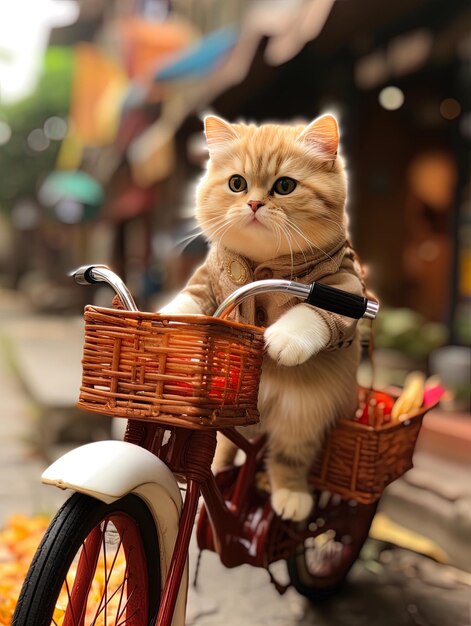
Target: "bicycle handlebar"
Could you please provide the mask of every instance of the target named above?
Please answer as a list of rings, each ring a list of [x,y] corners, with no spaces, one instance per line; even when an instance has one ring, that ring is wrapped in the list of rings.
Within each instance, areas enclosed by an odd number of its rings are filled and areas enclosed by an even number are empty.
[[[374,320],[379,310],[379,302],[316,282],[306,285],[293,281],[277,279],[254,281],[241,287],[231,294],[217,309],[214,316],[224,319],[246,298],[269,292],[283,292],[297,297],[313,306],[356,319],[363,317]],[[139,311],[131,294],[122,279],[104,265],[91,265],[77,268],[72,275],[77,283],[83,285],[106,282],[113,288],[127,309],[133,311]]]
[[[88,266],[82,266],[71,272],[71,275],[77,283],[81,285],[89,285],[101,282],[105,282],[113,288],[121,300],[126,309],[132,311],[139,311],[129,290],[122,279],[105,265],[90,265]]]
[[[216,317],[225,318],[243,301],[248,297],[270,292],[283,292],[297,297],[313,306],[356,319],[363,317],[374,320],[379,310],[379,302],[319,283],[303,284],[287,280],[273,279],[258,281],[248,284],[236,290],[219,306],[214,315]]]

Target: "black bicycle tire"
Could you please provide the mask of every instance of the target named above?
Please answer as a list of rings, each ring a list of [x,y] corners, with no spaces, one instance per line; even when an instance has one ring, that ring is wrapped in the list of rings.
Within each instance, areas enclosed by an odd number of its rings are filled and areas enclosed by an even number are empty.
[[[48,528],[34,557],[27,574],[13,616],[11,626],[50,626],[56,600],[69,567],[81,544],[95,526],[107,515],[114,512],[122,512],[128,515],[137,523],[142,541],[147,564],[149,609],[149,625],[153,624],[160,604],[160,558],[158,537],[153,518],[146,504],[137,495],[128,495],[111,504],[107,504],[83,494],[74,494],[60,509]]]
[[[303,561],[305,566],[305,552],[303,551],[288,558],[286,562],[290,581],[296,591],[313,602],[318,603],[328,599],[337,594],[343,587],[350,571],[356,561],[367,538],[377,507],[377,502],[369,505],[356,504],[362,511],[361,522],[355,530],[356,537],[351,552],[347,558],[339,563],[333,574],[327,580],[316,576],[306,571],[302,572],[300,568]],[[322,531],[329,531],[328,522]],[[308,583],[305,581],[309,578]]]

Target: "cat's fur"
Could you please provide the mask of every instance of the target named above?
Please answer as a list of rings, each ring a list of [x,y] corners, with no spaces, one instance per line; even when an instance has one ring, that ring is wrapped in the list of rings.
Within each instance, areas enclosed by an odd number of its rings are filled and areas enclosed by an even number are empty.
[[[180,295],[162,310],[167,313],[197,313],[212,314],[222,298],[241,284],[260,277],[259,268],[269,268],[274,277],[294,278],[303,282],[316,280],[357,293],[363,293],[361,271],[347,242],[345,206],[346,180],[342,163],[338,155],[338,129],[334,117],[326,115],[305,126],[230,124],[214,116],[205,118],[205,131],[210,154],[207,171],[198,186],[196,216],[203,231],[213,244],[206,264],[198,270]],[[339,416],[352,415],[356,405],[356,372],[359,360],[359,345],[353,322],[276,294],[256,298],[266,312],[266,356],[264,361],[259,400],[261,427],[267,434],[269,443],[267,464],[274,510],[285,519],[301,520],[308,516],[313,503],[307,480],[308,470],[329,428]],[[219,467],[231,461],[234,453],[233,445],[226,441],[219,444],[214,463]],[[273,184],[281,177],[289,177],[298,182],[296,188],[286,196],[273,192]],[[227,182],[236,173],[247,181],[247,190],[233,192]],[[256,323],[249,313],[255,306],[238,311],[240,321]],[[235,276],[231,269],[235,261],[239,269]],[[264,203],[254,211],[252,202]]]

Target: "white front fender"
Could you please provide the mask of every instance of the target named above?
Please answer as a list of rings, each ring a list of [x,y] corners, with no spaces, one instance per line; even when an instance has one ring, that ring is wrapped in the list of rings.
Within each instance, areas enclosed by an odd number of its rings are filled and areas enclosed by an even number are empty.
[[[178,531],[180,515],[182,507],[182,498],[175,477],[166,465],[152,453],[134,444],[121,441],[103,441],[88,444],[73,450],[64,455],[47,468],[42,475],[42,482],[48,484],[86,494],[107,503],[111,503],[130,493],[134,493],[145,501],[153,515],[158,530],[161,561],[162,586],[165,582]],[[186,602],[188,582],[188,564],[187,564],[179,593],[172,626],[183,626],[185,621]]]
[[[42,475],[42,482],[56,486],[62,489],[69,489],[90,495],[107,503],[114,501],[133,491],[142,484],[158,482],[167,492],[180,510],[183,501],[177,483],[172,473],[162,461],[149,451],[134,444],[121,441],[102,441],[84,445],[69,452],[60,458],[47,468]]]

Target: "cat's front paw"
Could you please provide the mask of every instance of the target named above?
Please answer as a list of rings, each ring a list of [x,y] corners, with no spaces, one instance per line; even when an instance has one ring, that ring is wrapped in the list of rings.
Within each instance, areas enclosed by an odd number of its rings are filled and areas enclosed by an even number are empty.
[[[281,365],[292,366],[302,364],[328,345],[330,335],[330,331],[326,323],[312,307],[301,305],[297,305],[288,311],[273,324],[267,328],[264,335],[268,353],[273,360]]]
[[[159,313],[163,315],[195,314],[201,315],[202,311],[198,303],[195,302],[188,294],[180,293],[168,304],[159,309]]]
[[[280,365],[289,366],[295,366],[303,363],[311,357],[313,353],[312,346],[304,340],[302,336],[296,335],[280,326],[275,323],[271,326],[267,328],[264,335],[268,353],[271,358]]]
[[[301,521],[307,518],[312,509],[314,502],[313,496],[309,493],[292,491],[284,487],[273,492],[271,499],[272,508],[283,520]]]

